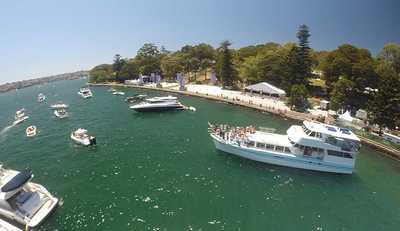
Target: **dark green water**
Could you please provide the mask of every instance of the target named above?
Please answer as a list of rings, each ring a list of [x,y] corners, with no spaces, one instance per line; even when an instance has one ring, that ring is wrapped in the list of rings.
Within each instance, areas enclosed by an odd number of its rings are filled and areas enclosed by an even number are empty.
[[[293,123],[273,116],[248,109],[191,97],[179,96],[183,103],[197,108],[197,112],[180,112],[141,114],[130,111],[122,96],[112,96],[105,87],[92,87],[95,97],[88,100],[81,99],[76,93],[85,80],[59,82],[36,86],[0,95],[0,129],[12,122],[16,109],[25,107],[31,118],[21,124],[0,133],[0,160],[8,167],[21,170],[29,166],[35,173],[34,181],[42,184],[58,197],[63,198],[65,204],[58,208],[39,229],[44,230],[336,230],[399,230],[400,218],[400,163],[387,158],[366,147],[362,148],[357,162],[356,173],[350,176],[321,173],[267,165],[232,156],[216,151],[207,133],[207,121],[223,122],[233,124],[272,127],[283,133]],[[81,126],[97,137],[98,146],[94,148],[81,147],[71,143],[69,133]],[[70,105],[71,118],[57,121],[48,105],[61,99]],[[34,138],[25,138],[25,128],[31,124],[36,125],[41,132]],[[137,93],[161,96],[161,92],[124,89],[129,94]],[[48,96],[48,104],[38,104],[35,97],[41,92]]]

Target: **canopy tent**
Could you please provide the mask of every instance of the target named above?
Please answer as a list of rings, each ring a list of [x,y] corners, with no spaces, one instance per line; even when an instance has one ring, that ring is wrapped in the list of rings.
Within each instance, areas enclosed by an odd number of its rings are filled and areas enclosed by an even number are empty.
[[[286,95],[286,93],[285,91],[274,86],[266,82],[263,82],[248,86],[244,89],[247,91],[254,92],[261,94],[264,94],[277,97],[281,97]]]

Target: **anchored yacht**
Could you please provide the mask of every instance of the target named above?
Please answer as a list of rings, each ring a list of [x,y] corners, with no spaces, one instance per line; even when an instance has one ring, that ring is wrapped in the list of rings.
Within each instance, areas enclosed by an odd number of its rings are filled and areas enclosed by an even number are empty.
[[[69,115],[67,111],[63,108],[59,109],[54,110],[54,115],[59,118],[61,119],[63,118],[67,118]]]
[[[57,109],[55,110],[61,109],[65,109],[69,107],[70,106],[64,103],[60,102],[59,103],[53,104],[49,107],[52,109]]]
[[[32,171],[26,170],[20,172],[10,169],[6,169],[0,164],[0,215],[30,228],[35,227],[41,223],[58,204],[58,199],[52,196],[42,185],[30,182],[33,177]]]
[[[45,101],[46,100],[46,96],[42,93],[39,93],[37,99],[38,102],[40,103]]]
[[[166,96],[164,97],[155,97],[147,99],[146,100],[147,102],[152,103],[157,103],[166,102],[175,101],[179,98],[172,96]]]
[[[132,109],[139,112],[158,112],[163,111],[178,110],[182,110],[186,107],[179,102],[175,101],[168,101],[166,102],[148,103],[148,102],[137,104],[129,107]]]
[[[75,141],[76,143],[81,144],[85,146],[94,145],[96,145],[96,138],[93,136],[89,136],[86,129],[85,129],[80,128],[75,131],[71,133],[71,139]]]
[[[304,121],[302,126],[292,125],[287,131],[286,135],[278,134],[257,130],[253,127],[239,128],[241,127],[232,127],[225,125],[215,125],[209,124],[209,133],[217,149],[229,153],[257,161],[278,165],[297,168],[327,172],[350,174],[353,172],[357,154],[360,148],[360,139],[348,129],[316,122]]]
[[[80,89],[78,93],[80,95],[84,98],[87,99],[85,98],[89,98],[93,96],[92,92],[91,91],[88,87],[84,87],[80,88]]]
[[[16,110],[15,119],[14,117],[15,121],[14,120],[13,125],[16,125],[23,122],[25,120],[29,118],[30,117],[26,115],[25,110],[23,107],[22,109],[21,109],[17,111]]]

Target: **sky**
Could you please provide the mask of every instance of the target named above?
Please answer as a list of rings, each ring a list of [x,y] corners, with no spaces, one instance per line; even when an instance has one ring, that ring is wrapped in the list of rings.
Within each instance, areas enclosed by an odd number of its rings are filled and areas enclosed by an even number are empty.
[[[177,50],[187,44],[193,45],[204,42],[217,47],[222,40],[232,41],[232,47],[239,48],[244,46],[269,42],[285,43],[297,41],[296,32],[300,24],[309,25],[311,47],[317,50],[332,50],[345,43],[368,49],[375,55],[387,43],[400,43],[400,1],[392,0],[284,0],[277,1],[263,0],[158,0],[146,0],[142,1],[126,0],[107,1],[103,0],[68,0],[63,1],[45,0],[0,0],[0,84],[10,82],[81,70],[88,70],[98,64],[111,63],[114,55],[118,53],[125,57],[133,57],[142,45],[149,42],[164,46],[169,50]]]

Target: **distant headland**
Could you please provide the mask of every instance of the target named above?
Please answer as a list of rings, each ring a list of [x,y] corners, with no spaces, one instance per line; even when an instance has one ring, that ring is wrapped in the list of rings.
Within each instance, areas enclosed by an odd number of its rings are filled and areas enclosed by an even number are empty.
[[[86,71],[76,71],[78,72],[67,73],[56,75],[49,76],[26,80],[23,80],[10,83],[7,83],[0,85],[0,93],[1,93],[17,89],[25,88],[31,86],[55,81],[64,80],[70,80],[88,77],[90,72]]]

